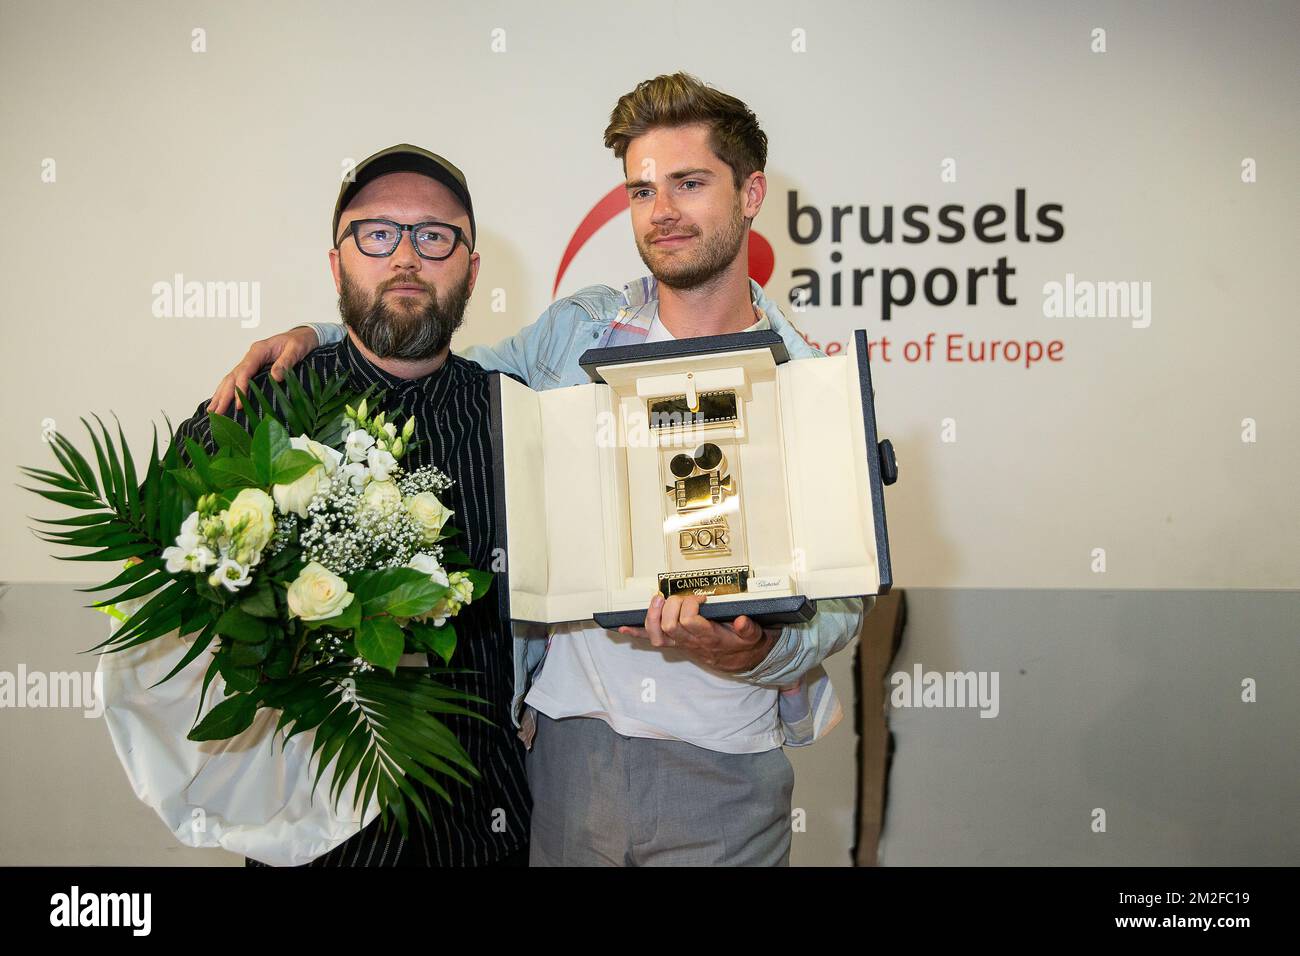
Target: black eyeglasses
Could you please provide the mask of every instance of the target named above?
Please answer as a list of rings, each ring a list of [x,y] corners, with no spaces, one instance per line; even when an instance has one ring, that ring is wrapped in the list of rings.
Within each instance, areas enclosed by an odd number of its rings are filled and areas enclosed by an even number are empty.
[[[472,248],[463,230],[454,225],[435,221],[430,221],[414,224],[404,224],[384,219],[353,220],[348,226],[348,232],[335,243],[336,250],[350,233],[353,237],[358,249],[365,255],[373,257],[386,257],[392,255],[400,244],[404,232],[410,231],[414,248],[421,257],[430,260],[445,260],[453,254],[458,244],[464,244],[468,252],[472,252]]]

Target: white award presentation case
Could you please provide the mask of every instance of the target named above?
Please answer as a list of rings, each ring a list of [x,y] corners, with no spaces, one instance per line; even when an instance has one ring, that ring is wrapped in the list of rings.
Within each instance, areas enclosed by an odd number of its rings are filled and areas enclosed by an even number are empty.
[[[537,392],[498,372],[492,390],[498,545],[506,561],[496,580],[503,617],[540,624],[595,619],[602,627],[641,626],[654,592],[707,594],[700,614],[723,621],[745,614],[768,626],[806,621],[814,615],[816,599],[886,594],[892,582],[882,488],[898,476],[892,446],[877,438],[866,334],[856,331],[853,348],[841,355],[790,361],[779,333],[769,330],[590,350],[580,359],[593,383]]]

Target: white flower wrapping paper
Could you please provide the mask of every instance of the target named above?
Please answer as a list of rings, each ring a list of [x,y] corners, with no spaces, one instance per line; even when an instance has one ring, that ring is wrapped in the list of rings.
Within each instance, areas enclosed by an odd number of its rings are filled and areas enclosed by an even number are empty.
[[[378,816],[378,803],[373,799],[363,815],[353,812],[355,789],[350,781],[338,801],[336,814],[329,796],[333,767],[326,768],[313,796],[309,766],[315,731],[306,731],[285,742],[284,733],[274,734],[278,711],[261,710],[253,724],[236,738],[198,743],[185,738],[194,722],[210,653],[204,652],[166,683],[150,688],[181,660],[191,643],[171,634],[129,649],[100,655],[98,668],[103,684],[104,719],[119,758],[137,797],[156,811],[180,843],[194,847],[219,847],[274,866],[303,865],[339,846]],[[223,698],[224,681],[217,675],[209,687],[204,713]],[[129,616],[145,598],[125,602],[118,608]],[[110,634],[122,625],[111,616]]]

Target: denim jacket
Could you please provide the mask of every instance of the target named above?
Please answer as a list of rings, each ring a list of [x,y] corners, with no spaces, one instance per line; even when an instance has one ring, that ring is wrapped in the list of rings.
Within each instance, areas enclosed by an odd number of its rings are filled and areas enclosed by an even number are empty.
[[[657,282],[648,277],[629,283],[622,292],[607,286],[589,286],[555,302],[533,323],[493,346],[474,345],[459,353],[489,370],[502,370],[518,376],[536,391],[590,383],[578,360],[584,351],[603,343],[612,324],[628,311],[638,309],[657,294]],[[731,675],[739,680],[780,689],[779,712],[786,746],[803,746],[821,737],[840,721],[843,712],[820,662],[845,647],[859,631],[864,613],[874,606],[875,597],[817,601],[817,613],[810,622],[785,626],[765,660],[748,671]],[[517,727],[524,720],[524,699],[532,679],[540,670],[548,647],[546,626],[513,622],[515,682],[512,716]],[[780,334],[792,360],[823,355],[811,347],[754,280],[750,280],[753,303],[766,314],[771,328]],[[322,345],[340,340],[347,332],[342,324],[312,324]]]

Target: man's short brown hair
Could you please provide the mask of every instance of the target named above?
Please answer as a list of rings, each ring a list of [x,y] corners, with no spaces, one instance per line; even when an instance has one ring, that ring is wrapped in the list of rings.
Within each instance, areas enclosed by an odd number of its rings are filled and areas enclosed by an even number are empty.
[[[603,141],[626,166],[626,154],[630,141],[654,128],[706,123],[710,125],[710,144],[714,153],[731,168],[737,189],[750,174],[764,169],[767,156],[767,138],[752,110],[741,100],[707,85],[694,76],[680,72],[643,81],[632,91],[620,97],[612,112]]]

